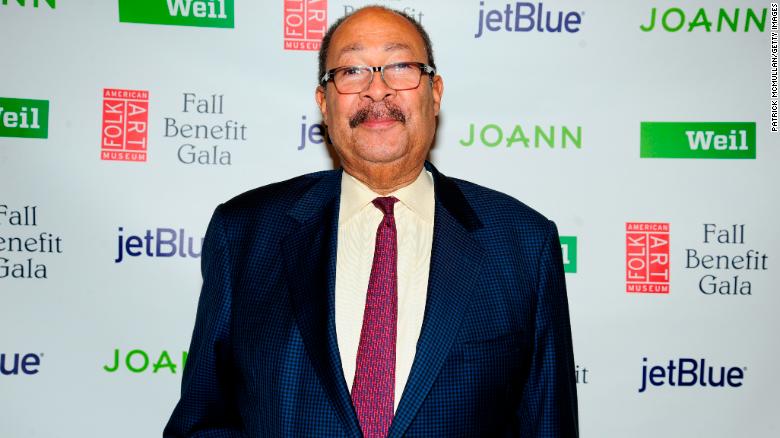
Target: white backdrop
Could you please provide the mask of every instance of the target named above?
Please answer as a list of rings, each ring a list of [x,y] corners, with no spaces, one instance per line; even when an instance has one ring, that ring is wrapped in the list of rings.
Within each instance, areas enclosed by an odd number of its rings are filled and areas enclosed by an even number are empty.
[[[772,279],[780,243],[777,230],[780,136],[771,130],[773,6],[759,1],[548,1],[540,2],[387,0],[380,3],[410,12],[428,28],[445,88],[439,130],[431,159],[443,173],[498,189],[526,202],[556,222],[562,236],[571,236],[566,254],[572,263],[567,275],[577,369],[582,437],[770,437],[780,434],[776,375],[779,291]],[[300,1],[193,0],[191,12],[215,17],[166,19],[168,0],[106,1],[9,0],[0,5],[0,306],[0,437],[158,437],[178,397],[183,357],[188,347],[200,284],[199,243],[214,207],[243,190],[333,166],[324,144],[301,139],[320,119],[313,98],[317,70],[315,50],[285,50],[285,32],[292,33]],[[656,272],[669,273],[668,293],[627,293],[627,223],[668,223],[668,245],[652,249],[670,257]],[[104,122],[104,110],[118,107],[103,97],[105,88],[148,92],[148,108],[116,125],[131,134],[126,121],[147,122],[145,162],[100,160],[104,133],[115,134]],[[184,124],[233,127],[231,139],[186,138],[172,131]],[[531,8],[551,12],[553,28],[560,10],[571,25],[560,32],[529,30]],[[365,1],[308,1],[309,12],[326,3],[328,24]],[[719,135],[747,153],[715,149],[719,142],[689,144],[687,137]],[[193,150],[208,156],[215,149],[225,164],[187,164]],[[193,250],[164,258],[174,234]],[[693,362],[706,385],[680,386],[679,377],[691,382]],[[317,22],[310,22],[305,47],[316,46]],[[641,125],[647,122],[687,122],[675,135],[671,125]],[[721,387],[707,383],[720,380],[722,366],[733,378]],[[642,144],[666,158],[643,157]],[[119,251],[120,239],[138,256]],[[472,124],[477,139],[465,147]],[[200,98],[215,107],[196,109]],[[641,392],[645,372],[653,376]],[[654,7],[657,24],[648,29]]]

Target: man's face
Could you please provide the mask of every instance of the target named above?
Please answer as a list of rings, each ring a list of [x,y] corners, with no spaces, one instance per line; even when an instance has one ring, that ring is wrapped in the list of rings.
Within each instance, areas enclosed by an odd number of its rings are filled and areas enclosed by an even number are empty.
[[[331,82],[317,89],[316,98],[331,139],[347,172],[354,168],[360,172],[376,166],[389,166],[402,173],[419,168],[426,157],[435,132],[435,118],[439,112],[443,85],[440,77],[436,76],[431,84],[427,75],[422,76],[418,88],[399,91],[388,88],[377,71],[368,89],[356,94],[340,94]],[[398,14],[371,8],[359,12],[347,19],[333,34],[327,56],[326,70],[342,66],[357,65],[380,66],[403,61],[427,62],[427,56],[422,39],[412,24]]]

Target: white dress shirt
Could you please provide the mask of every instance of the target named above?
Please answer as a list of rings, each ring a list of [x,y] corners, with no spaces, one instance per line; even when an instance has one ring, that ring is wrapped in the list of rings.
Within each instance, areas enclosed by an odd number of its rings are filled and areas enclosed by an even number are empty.
[[[434,208],[434,190],[432,175],[424,169],[413,183],[385,196],[393,196],[400,200],[394,204],[394,213],[397,230],[397,240],[398,256],[397,261],[398,305],[394,407],[397,408],[412,366],[425,310],[433,232]],[[373,259],[377,228],[382,220],[384,214],[371,203],[373,199],[380,196],[345,171],[342,178],[338,230],[335,293],[335,320],[338,345],[345,379],[351,391],[356,369],[356,360],[363,320],[368,285]]]

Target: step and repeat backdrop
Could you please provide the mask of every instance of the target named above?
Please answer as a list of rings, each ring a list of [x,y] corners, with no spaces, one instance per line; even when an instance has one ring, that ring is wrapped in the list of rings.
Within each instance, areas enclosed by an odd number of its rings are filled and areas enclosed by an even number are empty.
[[[625,1],[385,0],[378,3],[407,12],[429,30],[446,91],[431,159],[442,172],[500,190],[522,200],[558,223],[572,317],[582,437],[780,437],[780,384],[777,375],[780,296],[776,279],[780,273],[778,87],[778,3],[754,1]],[[0,7],[0,309],[0,437],[158,437],[178,397],[201,283],[199,265],[205,228],[216,205],[248,189],[334,166],[314,98],[317,48],[328,24],[367,2],[356,0],[2,0]]]

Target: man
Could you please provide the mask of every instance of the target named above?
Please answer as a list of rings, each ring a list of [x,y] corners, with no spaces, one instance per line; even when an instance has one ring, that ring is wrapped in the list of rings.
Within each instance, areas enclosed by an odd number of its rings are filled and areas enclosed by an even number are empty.
[[[554,224],[513,198],[469,183],[446,177],[425,160],[432,143],[443,90],[426,33],[411,17],[380,7],[366,7],[335,23],[323,40],[316,100],[344,169],[307,175],[250,191],[218,207],[210,223],[203,252],[203,287],[179,402],[165,431],[165,436],[230,437],[322,436],[411,437],[483,436],[572,437],[577,435],[576,395],[570,327],[558,235]]]

